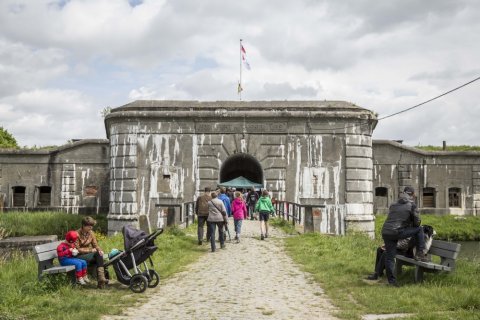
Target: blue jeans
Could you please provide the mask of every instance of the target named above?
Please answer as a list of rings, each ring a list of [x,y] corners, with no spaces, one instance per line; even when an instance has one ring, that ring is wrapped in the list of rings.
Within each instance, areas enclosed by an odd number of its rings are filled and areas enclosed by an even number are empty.
[[[223,231],[224,226],[224,222],[223,221],[221,222],[209,222],[210,234],[211,250],[214,251],[215,251],[216,248],[215,243],[215,230],[218,225],[220,243],[223,248],[224,244],[224,239],[225,241],[224,233],[224,229]]]
[[[384,240],[386,249],[385,254],[385,266],[387,277],[389,283],[395,283],[396,279],[393,271],[395,266],[395,257],[397,253],[397,242],[399,239],[403,239],[411,237],[415,237],[414,238],[416,242],[417,251],[423,251],[425,247],[423,228],[421,227],[410,227],[406,228],[400,229],[397,236],[382,235]]]
[[[241,219],[238,220],[234,219],[234,225],[235,233],[238,235],[240,235],[241,231],[242,223],[243,220]]]
[[[87,269],[87,263],[84,259],[74,258],[65,257],[60,259],[59,258],[60,265],[65,266],[70,265],[74,265],[75,267],[75,273],[77,278],[82,276],[82,272]]]

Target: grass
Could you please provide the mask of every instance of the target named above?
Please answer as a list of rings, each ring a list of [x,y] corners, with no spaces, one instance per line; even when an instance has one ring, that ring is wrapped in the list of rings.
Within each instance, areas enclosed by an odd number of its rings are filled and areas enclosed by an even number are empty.
[[[361,234],[355,234],[339,237],[310,233],[284,239],[287,253],[320,283],[328,296],[339,309],[337,316],[344,319],[360,319],[364,314],[413,313],[409,319],[480,319],[480,265],[478,261],[458,260],[456,271],[451,274],[425,274],[425,283],[419,284],[413,283],[413,269],[407,269],[398,280],[402,287],[398,288],[390,288],[383,282],[371,282],[363,279],[373,271],[375,256],[375,249],[381,239],[373,240]],[[442,229],[443,224],[439,224],[435,229],[442,234],[446,234]],[[377,219],[378,226],[381,219]]]
[[[465,151],[480,151],[480,146],[459,145],[453,145],[451,146],[447,145],[445,151],[452,151],[456,152]],[[415,146],[415,148],[420,149],[426,151],[444,151],[442,146],[436,146],[429,145],[425,146]]]
[[[0,319],[16,320],[23,319],[99,319],[102,315],[111,314],[120,314],[124,308],[144,300],[153,289],[147,289],[146,294],[134,294],[127,287],[117,283],[112,284],[107,290],[97,290],[94,285],[83,288],[70,286],[64,276],[53,277],[41,282],[37,281],[37,265],[32,255],[13,254],[9,260],[0,260],[0,281],[2,288],[0,292]],[[182,270],[187,265],[197,260],[207,249],[197,246],[195,238],[185,233],[193,233],[194,224],[185,231],[174,228],[168,229],[154,241],[158,249],[153,255],[154,269],[159,273],[162,281],[177,272]],[[106,253],[114,248],[123,249],[123,239],[121,235],[111,237],[102,237],[100,244]],[[110,274],[115,278],[113,268],[110,268]],[[28,230],[36,230],[34,226]],[[72,222],[72,226],[78,224]]]
[[[11,237],[15,237],[27,235],[31,236],[40,235],[57,235],[59,239],[63,239],[66,232],[70,230],[75,230],[81,227],[81,221],[84,217],[84,215],[77,215],[58,212],[8,212],[0,214],[0,230],[3,230],[3,233]],[[100,233],[107,233],[107,220],[106,215],[92,215],[97,222],[95,230]]]
[[[476,216],[465,216],[443,215],[442,216],[436,215],[431,215],[421,214],[422,224],[427,225],[431,225],[437,232],[435,239],[439,240],[456,241],[480,241],[480,217]],[[381,239],[381,230],[383,223],[386,219],[386,215],[376,215],[376,238]]]

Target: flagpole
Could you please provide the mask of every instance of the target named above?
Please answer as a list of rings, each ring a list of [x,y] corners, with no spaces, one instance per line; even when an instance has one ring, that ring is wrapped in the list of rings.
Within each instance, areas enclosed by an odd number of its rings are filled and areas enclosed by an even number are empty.
[[[241,97],[242,91],[242,39],[240,39],[239,54],[239,68],[240,72],[239,83],[238,87],[239,101],[243,100],[242,99],[242,95]]]

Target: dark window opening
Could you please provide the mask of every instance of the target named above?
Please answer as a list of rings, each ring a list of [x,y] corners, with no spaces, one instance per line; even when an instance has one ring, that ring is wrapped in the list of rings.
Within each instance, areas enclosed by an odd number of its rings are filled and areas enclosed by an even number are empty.
[[[87,197],[91,196],[94,197],[96,196],[98,191],[98,187],[96,186],[89,186],[85,187],[85,196]]]
[[[313,179],[312,183],[313,189],[313,194],[315,195],[317,194],[318,184],[318,177],[317,175],[313,175]]]
[[[431,188],[429,187],[427,188],[423,188],[423,207],[426,208],[435,208],[435,188]]]
[[[163,179],[170,179],[171,178],[170,174],[164,174],[163,177]]]
[[[12,206],[15,207],[25,207],[26,203],[26,187],[20,186],[16,186],[12,188],[13,194],[13,201]]]
[[[377,187],[375,190],[375,196],[383,197],[387,197],[388,195],[388,188],[384,187]]]
[[[49,186],[40,186],[42,187],[38,187],[38,198],[36,206],[43,206],[43,207],[47,206],[51,206],[51,187]]]
[[[449,207],[461,207],[461,189],[459,188],[449,188],[448,193]]]

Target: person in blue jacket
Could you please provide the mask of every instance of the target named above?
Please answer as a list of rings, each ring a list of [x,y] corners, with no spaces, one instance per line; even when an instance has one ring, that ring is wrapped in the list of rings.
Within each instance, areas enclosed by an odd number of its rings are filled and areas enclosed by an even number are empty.
[[[218,199],[222,200],[226,209],[227,216],[230,217],[231,217],[232,213],[231,212],[231,205],[230,200],[227,194],[226,195],[226,191],[225,187],[221,187],[220,190],[220,194],[218,195]]]

